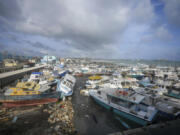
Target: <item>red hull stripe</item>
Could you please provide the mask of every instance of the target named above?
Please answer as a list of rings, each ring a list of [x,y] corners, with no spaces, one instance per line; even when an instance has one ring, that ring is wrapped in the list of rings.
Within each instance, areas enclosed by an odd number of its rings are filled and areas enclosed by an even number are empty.
[[[5,107],[11,108],[12,107],[18,107],[27,106],[31,106],[44,104],[53,103],[51,102],[56,102],[59,100],[56,98],[44,98],[46,99],[33,100],[19,101],[8,102],[4,102],[3,105]]]

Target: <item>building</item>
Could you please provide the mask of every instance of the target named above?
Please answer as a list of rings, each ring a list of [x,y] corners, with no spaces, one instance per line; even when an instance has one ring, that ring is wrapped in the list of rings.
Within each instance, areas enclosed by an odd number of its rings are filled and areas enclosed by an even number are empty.
[[[44,56],[41,60],[41,63],[54,64],[57,62],[57,58],[54,56],[49,56],[48,55]]]
[[[4,59],[4,61],[3,62],[5,67],[12,67],[17,66],[17,61],[16,61],[13,59]]]

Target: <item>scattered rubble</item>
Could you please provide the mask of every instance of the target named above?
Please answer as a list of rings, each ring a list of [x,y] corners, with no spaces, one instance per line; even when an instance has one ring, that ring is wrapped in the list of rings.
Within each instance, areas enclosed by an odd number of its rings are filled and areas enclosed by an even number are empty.
[[[59,135],[60,134],[77,134],[77,130],[76,132],[73,121],[74,112],[71,101],[71,98],[69,98],[69,99],[65,101],[61,101],[60,103],[52,104],[54,105],[49,105],[48,108],[44,109],[43,111],[48,113],[50,114],[48,120],[48,122],[52,125],[54,126],[52,128],[54,129],[55,133]]]
[[[73,107],[71,102],[71,98],[72,97],[68,98],[64,101],[62,101],[55,103],[42,106],[38,106],[29,108],[14,108],[10,109],[2,108],[0,110],[0,122],[4,122],[6,121],[10,123],[8,124],[12,124],[17,122],[18,117],[20,117],[25,114],[29,114],[35,111],[38,111],[43,113],[47,113],[48,116],[47,121],[49,124],[49,128],[44,129],[46,130],[48,135],[76,135],[78,134],[75,128],[73,120],[74,112]],[[26,120],[26,121],[23,122],[26,124],[30,123]]]

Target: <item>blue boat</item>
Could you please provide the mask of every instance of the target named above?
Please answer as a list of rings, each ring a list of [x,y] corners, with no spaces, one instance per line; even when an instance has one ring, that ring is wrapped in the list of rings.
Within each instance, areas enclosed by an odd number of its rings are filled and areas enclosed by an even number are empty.
[[[97,90],[99,91],[94,90],[90,90],[89,93],[92,98],[100,105],[109,110],[111,110],[116,114],[121,116],[127,119],[135,122],[139,124],[144,126],[148,124],[152,123],[157,113],[157,111],[154,107],[141,104],[141,102],[144,98],[145,97],[141,95],[136,93],[122,90],[120,94],[120,91],[118,90],[112,89],[106,90],[108,89],[105,89],[101,90]],[[119,95],[122,94],[124,95]]]
[[[64,70],[58,73],[59,78],[60,77],[64,77],[69,71],[68,70]]]
[[[30,74],[37,74],[42,75],[44,73],[40,72],[33,72]]]
[[[63,77],[68,73],[70,72],[67,70],[57,71],[59,70],[54,70],[53,72],[54,76],[62,78]]]

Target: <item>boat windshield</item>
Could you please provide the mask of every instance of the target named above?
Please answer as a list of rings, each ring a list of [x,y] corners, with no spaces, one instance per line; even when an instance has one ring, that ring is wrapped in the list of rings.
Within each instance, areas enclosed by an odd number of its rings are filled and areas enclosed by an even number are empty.
[[[66,85],[66,81],[61,82],[65,85]]]
[[[34,78],[39,78],[39,75],[35,75]]]
[[[130,102],[123,100],[119,98],[113,97],[110,96],[111,102],[117,104],[126,108],[129,108],[133,106],[134,104]]]
[[[71,88],[73,87],[73,83],[71,81],[67,80],[62,82],[62,83],[68,87]]]
[[[71,88],[72,88],[72,84],[70,83],[68,83],[68,87]]]

